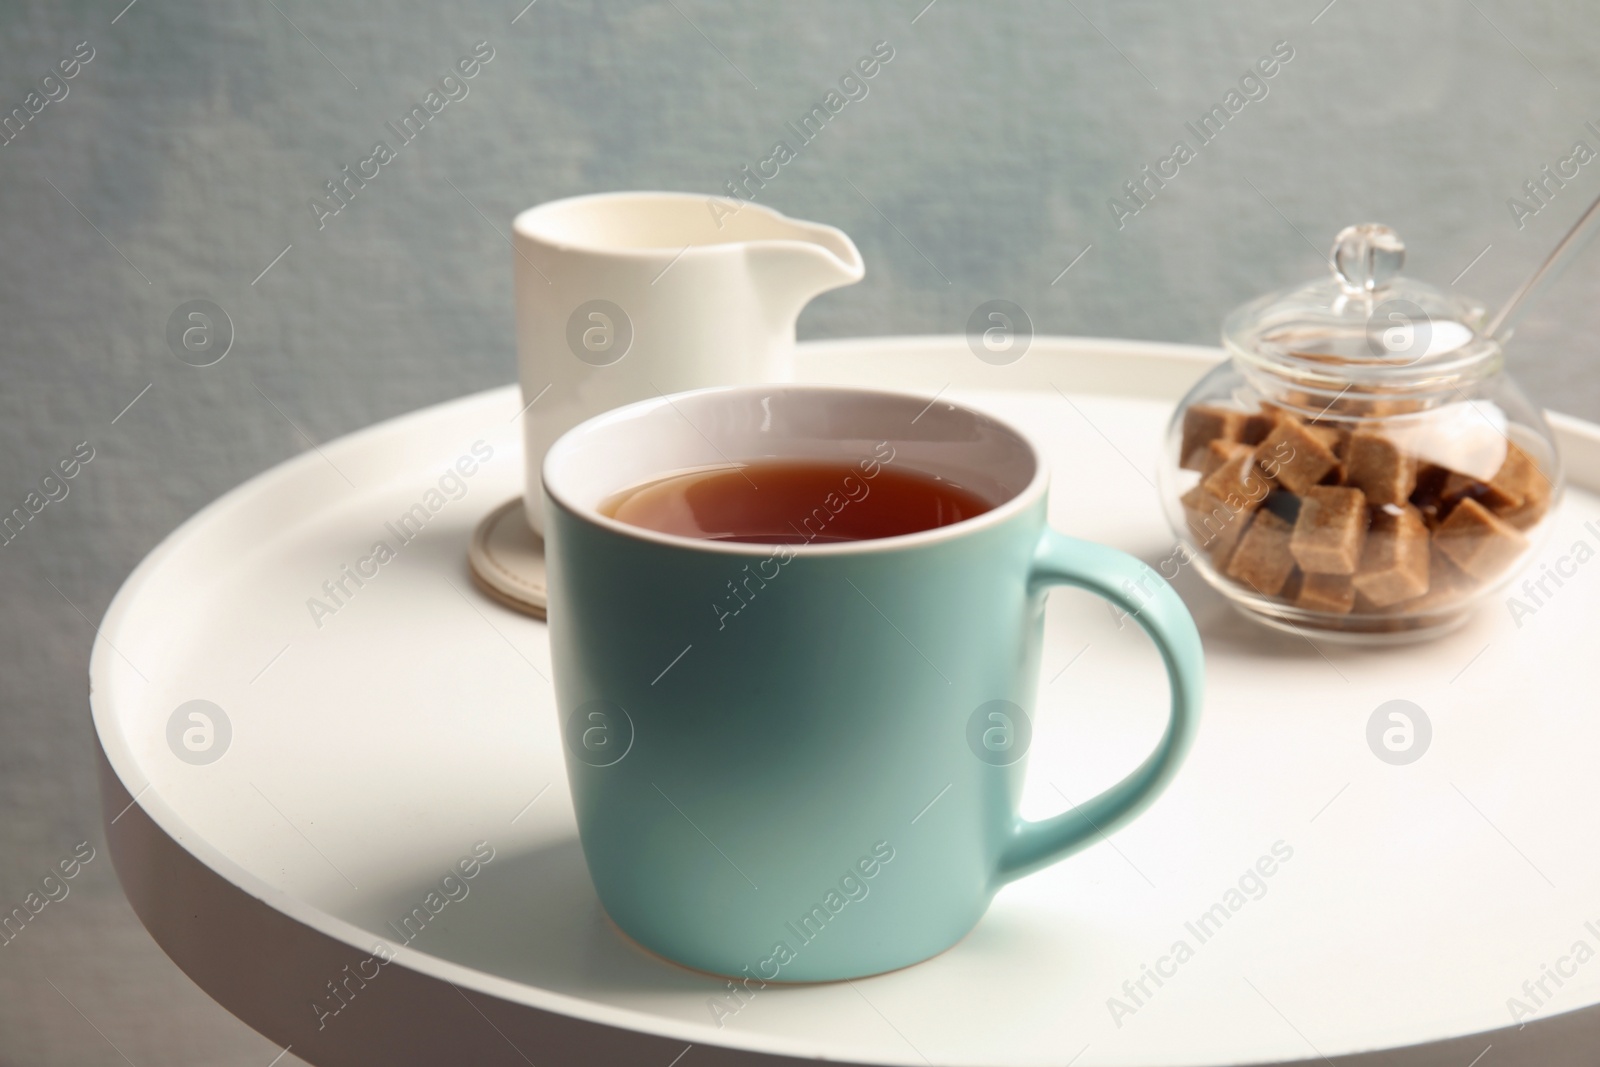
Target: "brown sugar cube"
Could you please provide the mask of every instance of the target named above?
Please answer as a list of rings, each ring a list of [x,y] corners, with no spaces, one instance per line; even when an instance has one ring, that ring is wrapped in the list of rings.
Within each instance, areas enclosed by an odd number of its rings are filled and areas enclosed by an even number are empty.
[[[1264,409],[1260,412],[1247,415],[1242,425],[1238,440],[1246,444],[1256,445],[1266,438],[1278,421],[1278,416],[1269,410]]]
[[[1350,576],[1312,573],[1305,575],[1294,601],[1296,607],[1335,614],[1349,614],[1355,603],[1355,590]]]
[[[1199,469],[1203,479],[1208,477],[1228,461],[1243,453],[1253,452],[1253,448],[1248,444],[1234,441],[1226,441],[1218,439],[1210,442],[1200,450],[1200,462]]]
[[[1260,406],[1262,416],[1270,421],[1267,430],[1269,434],[1279,421],[1286,421],[1299,424],[1302,420],[1299,415],[1289,408],[1270,401],[1262,401]]]
[[[1382,610],[1391,614],[1423,614],[1445,610],[1463,601],[1479,584],[1476,580],[1465,574],[1446,556],[1439,552],[1436,545],[1430,545],[1430,559],[1429,590],[1421,596],[1394,604]]]
[[[1307,576],[1297,565],[1291,572],[1279,594],[1281,598],[1292,602],[1296,602],[1302,590],[1304,581]]]
[[[1338,462],[1318,481],[1320,485],[1342,485],[1346,483],[1344,461],[1349,435],[1348,431],[1336,426],[1314,423],[1307,426],[1334,454]]]
[[[1256,447],[1255,462],[1260,470],[1292,492],[1302,493],[1319,482],[1339,462],[1334,453],[1310,428],[1296,422],[1281,419],[1271,433]]]
[[[1374,515],[1360,563],[1353,580],[1354,588],[1376,607],[1382,608],[1425,594],[1429,587],[1429,534],[1419,511],[1407,505],[1404,509],[1378,511]]]
[[[1479,581],[1464,571],[1447,555],[1442,551],[1435,537],[1430,545],[1430,596],[1436,591],[1450,598],[1459,597],[1479,587]]]
[[[1219,568],[1225,567],[1236,545],[1250,522],[1251,511],[1231,508],[1226,503],[1206,493],[1202,486],[1197,485],[1181,498],[1190,532],[1197,544],[1211,553],[1214,564]]]
[[[1467,498],[1474,499],[1503,518],[1509,513],[1519,512],[1526,506],[1532,504],[1524,518],[1530,526],[1547,508],[1551,488],[1549,480],[1528,453],[1509,440],[1505,458],[1494,476],[1487,482],[1452,471],[1441,490],[1442,497],[1451,502]]]
[[[1496,510],[1501,518],[1519,529],[1528,529],[1547,513],[1553,490],[1552,482],[1533,458],[1515,443],[1510,443],[1506,459],[1490,483],[1504,493],[1519,498],[1516,504]]]
[[[1537,502],[1526,502],[1522,506],[1500,512],[1499,517],[1508,524],[1520,530],[1527,530],[1534,526],[1545,514],[1548,510],[1548,499]]]
[[[1508,449],[1505,459],[1490,484],[1506,495],[1515,498],[1519,505],[1537,496],[1547,500],[1551,493],[1551,483],[1538,464],[1526,451],[1515,443],[1508,441]]]
[[[1368,525],[1365,497],[1359,489],[1341,487],[1313,486],[1301,497],[1300,508],[1291,539],[1290,549],[1297,563],[1310,574],[1353,575],[1360,564]]]
[[[1214,440],[1237,441],[1245,421],[1246,413],[1216,405],[1200,404],[1190,407],[1184,414],[1180,460],[1180,464],[1184,469],[1199,470],[1203,448]]]
[[[1259,470],[1255,461],[1256,449],[1235,455],[1203,480],[1201,486],[1207,494],[1226,503],[1235,510],[1254,510],[1274,487],[1274,483]]]
[[[1462,499],[1473,499],[1494,510],[1509,509],[1521,503],[1521,496],[1515,496],[1494,485],[1455,471],[1449,471],[1441,489],[1441,497],[1449,506]]]
[[[1295,566],[1294,558],[1288,549],[1293,525],[1270,510],[1259,511],[1231,556],[1226,571],[1228,576],[1268,596],[1279,595]]]
[[[1436,547],[1465,573],[1481,582],[1494,578],[1515,560],[1528,545],[1527,538],[1517,529],[1496,516],[1476,500],[1469,497],[1460,501],[1434,534]]]
[[[1417,470],[1414,458],[1404,452],[1392,441],[1381,435],[1368,432],[1357,432],[1350,435],[1343,455],[1346,484],[1360,489],[1372,505],[1404,504],[1416,488]]]
[[[1344,429],[1335,426],[1318,424],[1313,423],[1307,426],[1311,433],[1318,437],[1336,456],[1341,456],[1349,435]]]

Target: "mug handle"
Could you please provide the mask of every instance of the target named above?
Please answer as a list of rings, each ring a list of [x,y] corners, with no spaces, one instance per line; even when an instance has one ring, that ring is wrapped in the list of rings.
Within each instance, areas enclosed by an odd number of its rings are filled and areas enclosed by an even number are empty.
[[[1198,723],[1204,679],[1203,653],[1195,622],[1172,587],[1143,562],[1117,549],[1065,536],[1046,526],[1035,552],[1028,576],[1029,592],[1052,585],[1074,585],[1103,597],[1135,619],[1157,647],[1166,666],[1172,697],[1168,726],[1155,749],[1140,766],[1114,786],[1066,812],[1040,821],[1016,820],[1009,840],[1000,852],[996,877],[1002,883],[1024,876],[1065,857],[1125,824],[1147,807],[1172,778],[1191,745]],[[1132,590],[1150,583],[1154,591],[1146,600]]]

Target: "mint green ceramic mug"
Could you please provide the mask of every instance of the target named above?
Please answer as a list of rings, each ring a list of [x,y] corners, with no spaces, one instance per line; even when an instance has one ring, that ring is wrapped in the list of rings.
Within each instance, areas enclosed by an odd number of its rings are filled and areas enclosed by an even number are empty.
[[[835,980],[889,971],[936,955],[969,932],[1003,884],[1060,859],[1130,820],[1166,786],[1191,743],[1200,709],[1204,662],[1196,627],[1176,594],[1135,557],[1057,533],[1046,525],[1047,469],[1022,433],[974,409],[900,394],[839,387],[768,385],[700,390],[628,405],[584,422],[557,441],[543,462],[550,638],[569,777],[584,855],[602,906],[622,931],[657,954],[691,967],[756,983]],[[1074,809],[1038,822],[1017,815],[1049,586],[1088,588],[1132,615],[1159,647],[1173,693],[1169,722],[1155,751],[1123,781]],[[995,506],[978,517],[915,534],[856,542],[786,546],[689,539],[623,524],[597,510],[613,494],[675,470],[765,459],[833,460],[858,465],[864,485],[874,462],[941,476],[975,491]]]

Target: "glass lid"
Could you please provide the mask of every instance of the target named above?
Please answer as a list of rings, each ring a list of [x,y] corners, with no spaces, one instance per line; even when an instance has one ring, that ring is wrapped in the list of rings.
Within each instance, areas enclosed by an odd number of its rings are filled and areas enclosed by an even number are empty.
[[[1474,377],[1498,369],[1500,347],[1482,333],[1486,309],[1470,299],[1398,273],[1404,262],[1405,246],[1394,230],[1380,224],[1366,223],[1347,227],[1337,235],[1329,259],[1330,277],[1263,296],[1234,310],[1224,321],[1222,338],[1229,355],[1277,374],[1320,386],[1372,386],[1380,389]]]

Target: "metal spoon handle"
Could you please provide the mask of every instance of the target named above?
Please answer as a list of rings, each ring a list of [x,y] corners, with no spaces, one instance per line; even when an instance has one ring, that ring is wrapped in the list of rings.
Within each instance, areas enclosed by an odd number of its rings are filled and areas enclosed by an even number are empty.
[[[1485,332],[1488,337],[1503,343],[1508,339],[1517,322],[1533,303],[1531,298],[1541,294],[1549,282],[1565,268],[1593,235],[1592,221],[1600,212],[1599,196],[1566,233],[1542,263],[1501,308],[1487,326]]]

